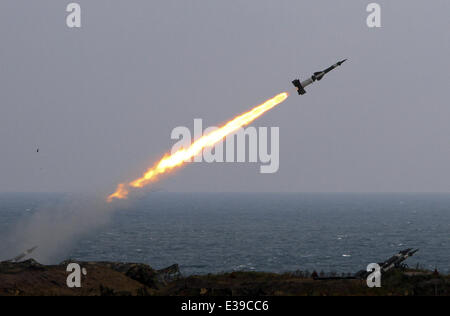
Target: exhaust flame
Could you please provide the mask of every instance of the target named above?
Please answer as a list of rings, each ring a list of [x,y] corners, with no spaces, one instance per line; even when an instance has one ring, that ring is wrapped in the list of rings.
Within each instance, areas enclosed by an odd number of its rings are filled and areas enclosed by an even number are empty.
[[[208,134],[203,136],[194,142],[187,148],[181,149],[171,155],[166,155],[158,162],[144,173],[142,177],[135,180],[127,184],[123,183],[119,184],[115,192],[108,197],[106,201],[111,202],[115,199],[126,199],[129,193],[131,188],[141,188],[152,182],[156,181],[158,176],[184,164],[186,160],[190,159],[201,153],[204,148],[213,147],[227,136],[233,133],[252,122],[263,114],[286,100],[289,94],[286,92],[279,94],[260,105],[255,107],[251,110],[233,119],[220,128]]]

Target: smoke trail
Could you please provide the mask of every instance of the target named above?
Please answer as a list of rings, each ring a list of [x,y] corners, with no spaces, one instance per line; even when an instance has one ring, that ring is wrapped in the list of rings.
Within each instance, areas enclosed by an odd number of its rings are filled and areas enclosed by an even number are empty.
[[[8,233],[5,242],[7,251],[0,253],[1,259],[6,260],[11,258],[34,246],[38,246],[38,249],[30,256],[39,262],[47,264],[59,262],[64,256],[69,254],[71,249],[77,241],[88,233],[92,232],[105,226],[109,223],[113,212],[111,212],[112,208],[105,203],[103,198],[88,196],[72,196],[55,203],[42,205],[28,218],[21,221]]]
[[[116,191],[107,197],[107,201],[111,202],[115,199],[127,199],[131,189],[141,188],[157,180],[159,175],[163,174],[183,165],[185,161],[197,155],[205,148],[212,147],[221,141],[227,136],[235,132],[241,128],[249,124],[271,109],[284,102],[289,96],[288,92],[283,92],[246,112],[236,117],[218,129],[200,138],[194,142],[187,148],[183,148],[172,154],[164,156],[162,159],[149,169],[139,178],[129,183],[122,183],[118,185]]]
[[[112,207],[99,198],[78,196],[73,198],[68,197],[63,201],[55,204],[42,206],[28,219],[19,223],[2,244],[11,245],[7,247],[9,251],[5,255],[0,252],[0,257],[11,258],[36,245],[40,248],[31,256],[42,263],[53,263],[60,258],[69,253],[71,246],[84,235],[107,224],[110,220]],[[153,181],[157,180],[158,175],[165,173],[181,166],[189,158],[195,156],[205,148],[214,146],[225,137],[235,132],[240,128],[249,124],[265,113],[286,100],[289,93],[283,92],[274,97],[244,113],[236,117],[218,129],[200,138],[186,149],[182,149],[171,155],[164,156],[155,166],[151,168],[140,178],[128,183],[119,184],[116,191],[108,197],[107,201],[110,202],[114,199],[126,199],[131,188],[142,188]]]

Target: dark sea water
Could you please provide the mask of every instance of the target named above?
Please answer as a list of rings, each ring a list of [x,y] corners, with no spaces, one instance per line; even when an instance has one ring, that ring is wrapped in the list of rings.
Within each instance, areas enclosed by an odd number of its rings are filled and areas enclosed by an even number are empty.
[[[239,270],[282,272],[300,270],[323,270],[329,272],[355,272],[365,268],[369,263],[382,261],[404,248],[420,248],[419,252],[406,262],[411,266],[419,264],[425,268],[450,272],[450,194],[338,194],[220,193],[208,194],[166,193],[158,192],[111,213],[109,222],[85,233],[56,259],[74,258],[80,260],[141,262],[149,264],[155,268],[162,268],[178,262],[183,274],[201,274]],[[0,235],[4,235],[24,219],[31,216],[40,205],[61,199],[60,195],[42,194],[1,194],[0,199]]]

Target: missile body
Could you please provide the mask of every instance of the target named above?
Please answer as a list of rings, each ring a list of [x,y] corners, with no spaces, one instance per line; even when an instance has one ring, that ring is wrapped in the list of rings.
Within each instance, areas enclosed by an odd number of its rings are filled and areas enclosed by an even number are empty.
[[[408,258],[413,256],[419,249],[414,250],[411,248],[404,250],[393,256],[387,260],[377,264],[381,267],[381,272],[384,273],[392,269],[396,268],[400,268],[406,266],[402,263]],[[365,270],[361,270],[355,274],[355,278],[362,279],[367,279],[368,277],[372,272],[368,272]]]
[[[32,248],[27,250],[21,254],[16,257],[12,259],[7,261],[8,262],[16,263],[21,261],[24,258],[30,254],[39,247],[36,246]]]
[[[315,72],[311,77],[301,82],[299,79],[292,81],[293,85],[295,86],[297,90],[299,95],[303,95],[306,93],[305,88],[307,86],[315,82],[315,81],[319,81],[328,73],[338,67],[342,65],[347,59],[345,59],[335,64],[324,70],[319,72]]]

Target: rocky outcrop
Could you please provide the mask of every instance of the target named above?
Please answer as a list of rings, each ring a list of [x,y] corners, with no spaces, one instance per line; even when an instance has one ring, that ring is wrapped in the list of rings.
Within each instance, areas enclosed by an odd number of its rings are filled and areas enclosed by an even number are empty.
[[[348,279],[332,279],[316,280],[305,274],[296,274],[288,273],[282,274],[258,272],[239,272],[182,277],[177,264],[165,269],[157,270],[146,264],[134,263],[100,262],[76,262],[69,260],[58,265],[50,266],[42,265],[32,259],[18,263],[6,262],[0,263],[0,296],[31,295],[60,296],[139,296],[156,295],[179,296],[247,296],[308,295],[312,296],[323,295],[330,296],[341,295],[360,296],[389,295],[421,295],[426,296],[433,295],[446,296],[450,295],[450,277],[435,272],[394,269],[383,275],[382,288],[368,288],[364,280]],[[66,270],[68,263],[77,263],[86,270],[86,275],[82,275],[82,288],[68,288],[66,281],[69,274]]]

